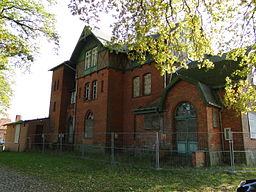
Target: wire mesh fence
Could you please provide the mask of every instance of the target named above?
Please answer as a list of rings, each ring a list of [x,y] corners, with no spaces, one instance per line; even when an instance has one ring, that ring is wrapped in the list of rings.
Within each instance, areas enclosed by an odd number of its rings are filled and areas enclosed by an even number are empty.
[[[135,166],[159,169],[171,169],[179,167],[207,167],[224,166],[233,169],[237,166],[250,166],[256,164],[256,141],[252,139],[249,133],[239,132],[181,132],[167,132],[163,133],[159,132],[126,132],[113,132],[109,133],[95,133],[89,136],[85,133],[69,134],[65,133],[53,134],[43,134],[31,135],[18,145],[24,145],[24,149],[28,151],[39,151],[43,153],[51,152],[63,154],[64,153],[74,156],[104,161],[114,163],[129,164]],[[10,141],[6,141],[6,149],[9,151],[14,143]]]

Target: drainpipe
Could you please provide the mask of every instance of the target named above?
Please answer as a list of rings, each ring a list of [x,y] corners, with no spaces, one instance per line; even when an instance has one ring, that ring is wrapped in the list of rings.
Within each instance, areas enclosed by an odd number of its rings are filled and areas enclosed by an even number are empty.
[[[74,144],[75,137],[74,133],[75,134],[76,119],[76,115],[77,105],[78,98],[77,97],[78,86],[77,79],[77,72],[75,72],[75,100],[74,109],[73,124],[73,142]]]
[[[219,112],[219,121],[220,125],[221,137],[221,141],[222,151],[224,151],[224,139],[225,141],[224,135],[224,131],[222,123],[222,114],[223,110],[222,108]]]

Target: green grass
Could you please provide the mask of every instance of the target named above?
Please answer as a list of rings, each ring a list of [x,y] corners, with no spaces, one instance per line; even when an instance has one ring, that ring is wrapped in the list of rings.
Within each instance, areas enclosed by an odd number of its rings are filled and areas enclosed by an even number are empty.
[[[256,173],[252,172],[244,173],[237,173],[233,175],[221,172],[214,173],[210,171],[207,172],[205,168],[194,171],[190,169],[186,169],[162,171],[135,168],[117,165],[112,165],[96,161],[74,158],[66,156],[26,152],[24,153],[4,152],[0,154],[0,164],[13,170],[29,175],[37,177],[47,182],[56,184],[63,191],[84,191],[89,192],[93,191],[98,192],[120,192],[125,191],[144,192],[191,191],[212,191],[234,191],[241,180],[247,179],[256,178]]]

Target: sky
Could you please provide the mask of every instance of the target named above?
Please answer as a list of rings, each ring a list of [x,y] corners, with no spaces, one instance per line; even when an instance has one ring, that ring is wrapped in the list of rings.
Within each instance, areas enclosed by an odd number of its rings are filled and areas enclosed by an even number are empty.
[[[27,120],[48,117],[49,113],[50,95],[51,88],[52,72],[48,70],[54,67],[69,59],[73,51],[83,29],[85,24],[76,17],[71,15],[68,5],[69,0],[61,0],[58,5],[51,8],[55,14],[57,22],[56,25],[57,30],[60,36],[60,47],[58,51],[58,55],[54,54],[53,46],[45,40],[44,42],[40,42],[40,52],[31,67],[31,73],[24,73],[21,71],[17,70],[15,79],[15,84],[13,85],[14,95],[11,102],[11,107],[8,113],[9,118],[14,121],[16,115],[21,115],[23,120]],[[99,24],[104,31],[109,26],[109,22],[107,16],[106,20]]]

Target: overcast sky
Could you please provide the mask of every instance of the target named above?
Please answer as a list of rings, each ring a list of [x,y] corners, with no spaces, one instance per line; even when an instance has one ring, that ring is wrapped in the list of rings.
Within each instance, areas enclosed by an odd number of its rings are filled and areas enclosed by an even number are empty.
[[[13,85],[14,92],[14,96],[11,103],[12,103],[11,109],[9,111],[9,118],[13,120],[15,119],[15,115],[21,115],[23,120],[26,120],[47,117],[49,113],[50,93],[52,76],[52,72],[48,71],[48,70],[57,65],[69,59],[85,24],[76,17],[72,16],[68,8],[68,4],[69,0],[62,0],[58,5],[53,8],[53,10],[57,17],[57,22],[56,27],[61,37],[60,42],[60,48],[57,56],[55,53],[54,55],[53,46],[46,42],[41,42],[41,48],[40,55],[36,59],[35,63],[32,65],[30,74],[24,74],[20,71],[17,71],[17,75],[15,79],[15,85]],[[106,28],[108,25],[106,21],[101,25]]]

